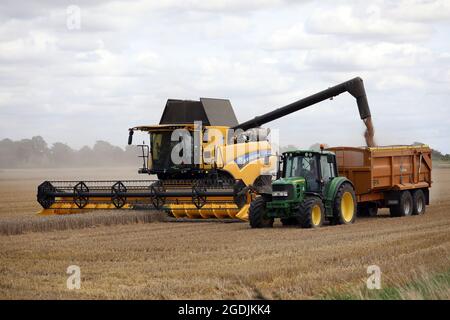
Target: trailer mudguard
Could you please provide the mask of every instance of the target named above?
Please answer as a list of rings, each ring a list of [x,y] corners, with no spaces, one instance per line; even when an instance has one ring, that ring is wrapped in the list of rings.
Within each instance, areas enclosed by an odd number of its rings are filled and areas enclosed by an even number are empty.
[[[340,177],[336,177],[329,181],[324,190],[325,217],[332,217],[333,215],[333,203],[337,192],[340,187],[343,183],[349,183],[354,188],[353,184],[350,180],[345,177],[339,176]]]

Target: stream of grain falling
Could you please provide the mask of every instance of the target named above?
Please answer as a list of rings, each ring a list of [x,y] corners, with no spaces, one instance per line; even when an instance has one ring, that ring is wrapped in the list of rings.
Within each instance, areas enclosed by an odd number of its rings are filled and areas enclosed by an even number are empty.
[[[375,132],[374,131],[374,127],[370,116],[363,120],[366,127],[366,129],[364,135],[367,147],[375,147],[376,145],[374,137]]]

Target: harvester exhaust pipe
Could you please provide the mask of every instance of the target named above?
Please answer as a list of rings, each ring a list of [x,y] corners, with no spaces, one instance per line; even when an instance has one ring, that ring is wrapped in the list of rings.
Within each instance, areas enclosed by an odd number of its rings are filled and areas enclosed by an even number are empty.
[[[292,113],[313,105],[320,102],[334,97],[344,92],[348,92],[356,98],[360,116],[367,126],[367,119],[370,119],[371,115],[366,94],[364,87],[363,80],[359,77],[355,78],[322,91],[270,112],[262,115],[233,127],[234,130],[239,129],[246,130],[257,127],[285,116]]]
[[[128,144],[128,145],[132,145],[134,132],[131,128],[129,131]]]

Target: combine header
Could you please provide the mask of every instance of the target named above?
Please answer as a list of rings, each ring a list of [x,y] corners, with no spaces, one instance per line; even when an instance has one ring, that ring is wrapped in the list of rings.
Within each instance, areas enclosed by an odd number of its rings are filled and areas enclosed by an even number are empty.
[[[239,124],[229,100],[200,98],[200,101],[168,100],[161,118],[159,125],[140,126],[129,129],[128,143],[132,144],[134,131],[143,131],[150,135],[150,145],[139,145],[142,149],[143,166],[139,170],[139,174],[148,174],[158,178],[153,180],[119,181],[46,181],[38,187],[38,202],[43,206],[42,214],[56,214],[77,213],[81,209],[144,208],[153,208],[166,210],[176,217],[201,218],[237,218],[247,221],[249,205],[256,194],[270,192],[278,158],[273,151],[268,138],[270,130],[259,127],[265,124],[348,91],[356,99],[361,119],[370,121],[370,112],[362,79],[358,77],[345,82],[243,123]]]

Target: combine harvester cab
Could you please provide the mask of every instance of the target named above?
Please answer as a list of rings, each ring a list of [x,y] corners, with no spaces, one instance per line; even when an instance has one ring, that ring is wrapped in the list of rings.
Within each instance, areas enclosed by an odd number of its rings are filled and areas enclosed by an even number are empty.
[[[269,129],[260,128],[262,125],[343,93],[348,92],[356,98],[360,116],[365,121],[370,119],[370,112],[362,79],[357,77],[240,124],[237,120],[229,100],[202,98],[198,101],[177,100],[169,99],[166,104],[159,125],[141,126],[130,128],[128,143],[132,144],[134,131],[143,131],[150,135],[150,145],[141,145],[143,164],[138,173],[150,175],[153,179],[130,181],[63,181],[45,182],[38,187],[38,201],[43,207],[42,214],[60,214],[77,212],[81,209],[142,208],[153,208],[166,210],[176,218],[226,218],[248,220],[248,212],[251,202],[258,193],[270,192],[272,180],[275,174],[278,158],[269,141]]]

